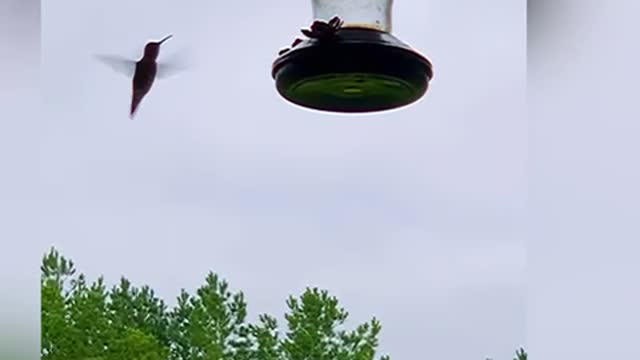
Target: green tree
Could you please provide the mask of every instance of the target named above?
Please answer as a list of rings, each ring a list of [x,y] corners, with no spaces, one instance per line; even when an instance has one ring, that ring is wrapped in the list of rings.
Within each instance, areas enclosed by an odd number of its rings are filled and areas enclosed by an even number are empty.
[[[516,357],[513,359],[516,360],[527,360],[527,354],[523,348],[520,348],[520,349],[516,351]]]
[[[153,291],[146,287],[139,289],[132,287],[126,279],[122,280],[120,286],[107,290],[102,276],[92,283],[87,283],[84,274],[77,274],[73,262],[60,255],[58,251],[52,248],[43,258],[41,269],[41,297],[42,339],[41,358],[47,360],[78,359],[111,360],[122,359],[125,354],[127,359],[166,359],[171,342],[168,336],[168,320],[164,304],[154,296]]]
[[[254,352],[254,356],[256,360],[284,360],[283,353],[282,341],[279,335],[277,322],[275,318],[266,314],[264,314],[259,316],[259,323],[255,325],[250,325],[250,331],[252,336],[255,340],[257,346]]]
[[[41,350],[42,360],[58,360],[69,359],[70,354],[67,352],[74,347],[72,345],[72,340],[68,335],[71,328],[68,319],[67,305],[68,295],[64,290],[70,279],[76,272],[73,262],[61,256],[55,249],[51,249],[51,251],[43,257],[41,268]]]
[[[183,290],[179,297],[177,306],[170,314],[171,337],[174,345],[172,351],[172,359],[179,360],[194,360],[198,359],[215,360],[237,359],[238,360],[251,359],[253,344],[249,331],[249,325],[245,321],[247,313],[247,306],[242,292],[232,293],[228,287],[228,283],[213,273],[209,273],[203,286],[198,289],[194,297]]]
[[[107,308],[109,321],[111,327],[120,334],[124,334],[133,329],[138,330],[143,334],[149,334],[158,340],[159,344],[168,348],[172,344],[169,332],[169,324],[168,311],[167,307],[163,301],[155,296],[154,291],[147,286],[140,288],[133,287],[127,278],[122,277],[118,286],[113,286],[109,294],[109,300]]]
[[[75,279],[71,280],[72,289],[67,302],[68,336],[73,346],[69,351],[70,358],[74,359],[104,357],[107,353],[109,342],[114,335],[110,326],[107,315],[107,292],[103,278],[99,278],[96,282],[88,285],[83,274],[81,274]]]
[[[341,328],[348,317],[348,313],[340,307],[337,299],[329,295],[327,291],[321,291],[316,288],[309,288],[297,299],[291,296],[287,302],[290,312],[285,315],[289,330],[286,337],[281,343],[282,354],[286,360],[373,360],[378,346],[378,338],[381,328],[380,323],[374,318],[368,323],[360,325],[353,331],[347,331]],[[382,360],[389,359],[382,356]]]
[[[125,277],[121,278],[119,284],[108,289],[102,277],[89,284],[83,274],[77,274],[73,262],[60,255],[53,247],[43,258],[41,272],[42,360],[315,360],[375,360],[381,326],[376,317],[350,331],[343,326],[349,315],[326,290],[307,288],[300,297],[290,296],[287,302],[288,310],[285,315],[286,329],[280,330],[275,316],[261,314],[256,324],[246,322],[247,306],[243,293],[230,291],[228,283],[213,273],[208,274],[203,285],[192,296],[183,289],[177,299],[177,305],[170,310],[149,286],[135,287]],[[527,360],[527,354],[520,348],[514,360]],[[389,360],[389,356],[380,356],[378,360]]]
[[[164,360],[168,359],[169,353],[169,349],[159,342],[157,338],[138,329],[132,328],[128,328],[125,332],[124,336],[114,340],[109,349],[107,358],[112,359],[155,360]]]
[[[381,330],[381,323],[374,317],[370,322],[359,325],[355,330],[349,331],[345,330],[343,326],[348,317],[348,313],[339,304],[338,300],[326,291],[308,287],[298,299],[292,296],[287,301],[289,312],[284,316],[287,323],[287,332],[283,338],[280,334],[277,321],[272,315],[262,314],[257,325],[251,325],[251,332],[257,346],[253,358],[257,360],[322,360],[326,359],[337,360],[373,360],[378,346],[378,337]],[[382,356],[380,360],[388,360],[389,356]]]

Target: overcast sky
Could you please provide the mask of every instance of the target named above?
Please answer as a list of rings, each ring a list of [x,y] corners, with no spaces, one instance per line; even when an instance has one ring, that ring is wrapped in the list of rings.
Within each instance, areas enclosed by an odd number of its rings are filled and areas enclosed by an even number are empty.
[[[252,319],[264,311],[282,318],[286,297],[312,285],[330,290],[351,314],[352,325],[376,316],[382,321],[381,350],[396,359],[508,359],[525,340],[525,204],[527,197],[527,123],[525,113],[525,3],[507,0],[477,1],[395,1],[392,32],[433,60],[436,75],[426,98],[404,109],[372,115],[347,116],[308,111],[285,102],[277,94],[269,70],[278,50],[286,46],[311,22],[311,1],[211,1],[105,1],[61,0],[42,3],[42,89],[47,121],[41,135],[41,175],[44,220],[40,230],[48,245],[55,245],[92,279],[103,274],[111,284],[123,274],[138,284],[149,284],[171,304],[181,288],[193,291],[211,269],[247,295]],[[156,83],[132,121],[128,117],[131,81],[93,59],[96,53],[138,57],[147,41],[160,39],[171,32],[174,36],[161,49],[160,61],[180,53],[191,60],[191,70]]]

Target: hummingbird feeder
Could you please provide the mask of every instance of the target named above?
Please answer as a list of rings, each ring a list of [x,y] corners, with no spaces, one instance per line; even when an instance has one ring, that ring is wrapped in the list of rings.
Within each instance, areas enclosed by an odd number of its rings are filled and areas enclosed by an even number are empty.
[[[301,30],[306,39],[297,38],[289,48],[282,49],[272,66],[272,73],[278,93],[287,100],[298,105],[317,110],[347,113],[358,113],[380,111],[401,107],[415,102],[424,95],[433,76],[432,65],[429,60],[391,34],[391,11],[393,0],[312,0],[313,16],[315,20],[309,29]]]

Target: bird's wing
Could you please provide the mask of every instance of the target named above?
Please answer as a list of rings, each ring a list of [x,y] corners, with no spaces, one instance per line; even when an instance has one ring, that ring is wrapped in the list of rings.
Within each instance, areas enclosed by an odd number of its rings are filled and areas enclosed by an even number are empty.
[[[171,63],[171,64],[162,63],[158,65],[157,79],[165,79],[175,75],[183,71],[187,70],[188,67],[179,64],[175,64]]]
[[[165,60],[158,61],[157,79],[165,79],[187,70],[193,67],[192,61],[189,60],[187,55],[181,52],[169,55]]]
[[[130,78],[134,75],[136,67],[136,61],[128,59],[123,57],[111,55],[96,55],[96,58],[103,63],[112,68],[113,70]]]

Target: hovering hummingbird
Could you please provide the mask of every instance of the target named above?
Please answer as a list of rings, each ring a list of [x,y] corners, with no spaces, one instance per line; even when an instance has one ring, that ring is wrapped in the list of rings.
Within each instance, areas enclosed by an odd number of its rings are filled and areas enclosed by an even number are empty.
[[[159,41],[155,42],[149,42],[145,45],[143,56],[137,61],[130,60],[115,56],[103,55],[98,55],[97,58],[117,71],[132,78],[132,95],[130,109],[130,118],[133,119],[137,109],[143,99],[150,90],[155,81],[156,77],[161,78],[171,74],[172,66],[165,64],[158,64],[157,59],[159,55],[160,47],[166,40],[170,39],[174,35],[169,35]]]

